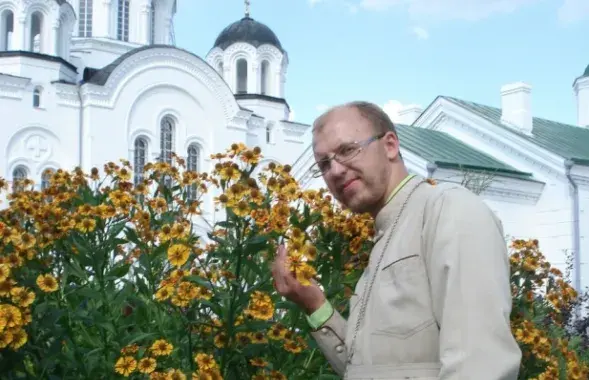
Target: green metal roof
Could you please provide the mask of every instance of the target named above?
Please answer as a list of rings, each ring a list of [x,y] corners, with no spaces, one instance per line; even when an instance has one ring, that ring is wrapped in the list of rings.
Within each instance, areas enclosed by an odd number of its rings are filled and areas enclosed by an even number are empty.
[[[446,99],[477,114],[487,120],[497,125],[508,129],[523,138],[557,155],[570,160],[580,165],[589,165],[589,129],[535,117],[533,119],[533,127],[531,136],[512,129],[501,123],[501,109],[459,99],[451,97],[441,96]]]
[[[400,141],[401,147],[421,157],[429,162],[434,163],[439,167],[457,169],[462,169],[487,172],[492,172],[498,175],[518,177],[524,179],[531,179],[532,175],[529,173],[522,172],[490,156],[475,149],[455,138],[443,132],[412,126],[396,124],[397,133]]]

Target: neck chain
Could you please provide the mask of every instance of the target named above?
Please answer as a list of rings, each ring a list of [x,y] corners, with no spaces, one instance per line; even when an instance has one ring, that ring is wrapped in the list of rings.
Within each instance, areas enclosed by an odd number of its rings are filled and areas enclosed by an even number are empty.
[[[356,323],[353,338],[350,344],[350,351],[348,355],[347,363],[344,378],[345,380],[347,377],[348,370],[355,352],[355,345],[356,339],[366,312],[372,289],[379,271],[381,264],[399,221],[408,202],[413,194],[420,185],[427,181],[421,181],[414,186],[409,193],[401,207],[394,221],[383,248],[380,253],[377,263],[368,285],[364,287],[362,298],[359,300],[360,304],[360,309]]]

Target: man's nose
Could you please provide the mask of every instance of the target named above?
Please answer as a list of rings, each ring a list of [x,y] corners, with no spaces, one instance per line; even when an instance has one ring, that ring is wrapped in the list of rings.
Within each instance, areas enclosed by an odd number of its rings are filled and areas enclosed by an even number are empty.
[[[345,165],[343,165],[335,160],[331,160],[330,170],[330,174],[334,177],[336,178],[344,175],[347,169]]]

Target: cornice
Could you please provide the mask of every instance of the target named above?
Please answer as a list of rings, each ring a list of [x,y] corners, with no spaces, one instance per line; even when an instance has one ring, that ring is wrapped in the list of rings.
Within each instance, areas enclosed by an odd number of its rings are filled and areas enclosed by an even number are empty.
[[[545,184],[537,181],[529,181],[522,179],[507,177],[499,175],[490,175],[488,186],[481,192],[481,196],[488,199],[494,199],[499,201],[533,205],[538,202],[544,190]],[[449,169],[438,169],[434,172],[433,177],[436,181],[461,184],[465,174],[459,170]]]
[[[71,50],[74,51],[89,49],[122,55],[136,48],[141,47],[141,45],[136,43],[126,42],[114,39],[99,37],[72,37],[71,42],[72,46]]]
[[[22,99],[23,93],[31,82],[30,78],[21,77],[3,74],[0,74],[0,98],[17,99]]]
[[[574,81],[573,86],[575,93],[577,93],[581,90],[588,89],[589,87],[589,76],[584,76],[578,78]]]
[[[57,104],[64,106],[73,107],[77,108],[80,107],[80,101],[78,91],[78,86],[70,84],[56,82],[53,84],[57,98]]]

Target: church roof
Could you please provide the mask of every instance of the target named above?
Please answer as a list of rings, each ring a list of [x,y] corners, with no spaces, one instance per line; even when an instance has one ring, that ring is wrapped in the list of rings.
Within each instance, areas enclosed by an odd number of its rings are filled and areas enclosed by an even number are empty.
[[[186,50],[171,45],[157,44],[152,45],[146,45],[131,50],[120,56],[110,64],[99,69],[90,67],[84,68],[83,79],[84,83],[90,83],[103,86],[105,85],[109,77],[114,70],[129,57],[144,50],[160,48],[173,49],[183,51],[189,54],[194,55],[194,54]]]
[[[522,172],[498,160],[491,156],[477,150],[444,132],[400,124],[395,124],[401,147],[442,168],[470,170],[476,171],[489,172],[498,175],[531,180],[532,176],[530,173]]]
[[[441,96],[446,99],[503,128],[508,128],[511,132],[516,133],[522,138],[528,140],[537,145],[557,155],[581,165],[589,165],[589,129],[536,117],[533,118],[533,127],[531,136],[521,133],[510,128],[501,123],[501,109],[459,99],[451,97]],[[585,74],[589,75],[587,69]]]
[[[240,20],[236,21],[225,28],[218,36],[214,44],[214,47],[218,47],[224,50],[232,44],[238,42],[243,42],[248,43],[256,47],[266,44],[274,46],[284,53],[284,50],[276,34],[266,25],[255,20],[248,16],[246,16]]]

